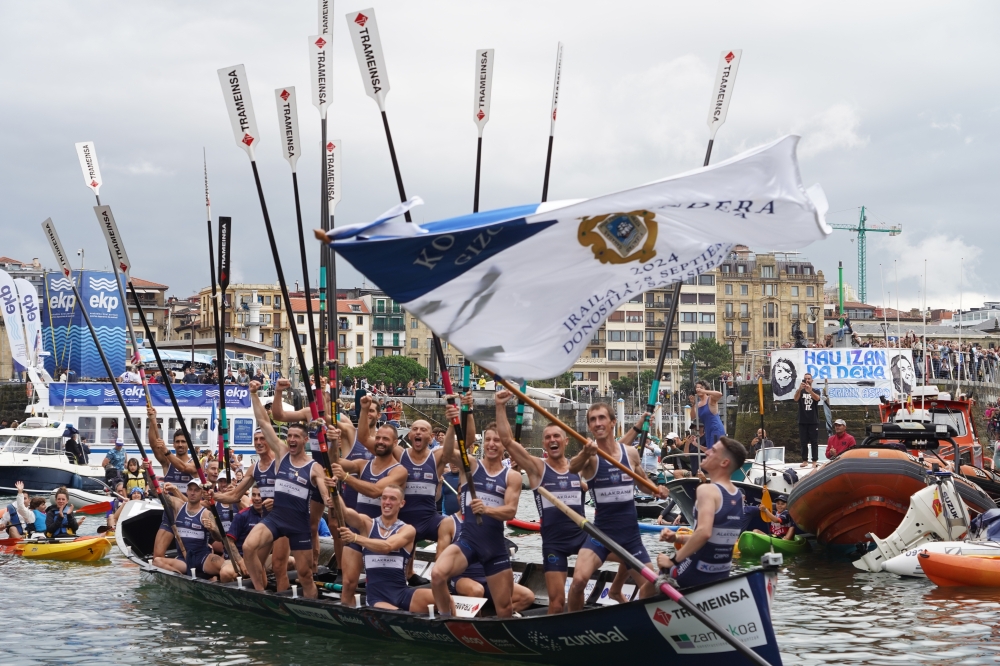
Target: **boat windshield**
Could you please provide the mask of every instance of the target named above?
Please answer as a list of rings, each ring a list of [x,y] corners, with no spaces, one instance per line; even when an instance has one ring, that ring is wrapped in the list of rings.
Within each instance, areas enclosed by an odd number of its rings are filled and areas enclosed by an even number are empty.
[[[936,409],[926,410],[919,410],[919,409],[910,414],[905,410],[898,411],[892,420],[895,422],[914,422],[949,425],[957,431],[959,437],[967,435],[967,430],[965,420],[961,411]]]
[[[34,453],[41,455],[63,455],[65,452],[61,437],[43,437],[39,442],[37,447]]]
[[[762,465],[764,461],[765,452],[767,461],[770,464],[783,463],[785,459],[785,451],[784,447],[768,447],[757,452],[755,460],[756,464]]]
[[[35,444],[39,438],[33,435],[15,435],[10,439],[4,452],[11,453],[27,453],[31,452]]]

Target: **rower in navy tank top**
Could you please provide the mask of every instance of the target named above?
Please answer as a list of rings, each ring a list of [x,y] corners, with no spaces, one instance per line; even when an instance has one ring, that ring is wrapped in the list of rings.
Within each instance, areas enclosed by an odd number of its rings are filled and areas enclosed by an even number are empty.
[[[207,509],[202,505],[203,491],[197,480],[190,480],[186,489],[189,497],[185,502],[169,493],[175,488],[171,483],[169,488],[165,485],[164,501],[170,501],[174,510],[175,526],[186,556],[178,549],[177,558],[155,555],[152,561],[153,566],[172,571],[181,574],[188,574],[195,570],[198,577],[208,579],[219,575],[225,562],[222,557],[213,553],[210,543],[212,538],[222,540],[214,521]]]
[[[261,497],[265,501],[269,499],[273,500],[275,493],[275,483],[277,476],[277,463],[272,459],[267,466],[262,468],[262,461],[258,460],[255,464],[252,473],[255,484],[260,491]]]
[[[401,609],[409,609],[411,599],[415,590],[408,587],[405,572],[407,563],[413,554],[404,547],[383,554],[365,546],[362,550],[366,575],[366,605],[371,607],[382,601]],[[373,519],[367,538],[372,540],[385,541],[406,524],[400,519],[390,526],[383,525],[380,516]]]
[[[719,484],[712,484],[719,488],[722,501],[715,514],[710,537],[706,543],[694,553],[679,563],[670,574],[677,580],[680,587],[687,587],[715,581],[728,576],[732,566],[733,547],[739,539],[742,529],[744,502],[743,491],[737,488],[732,494]],[[698,530],[698,511],[695,507],[693,529]]]
[[[476,515],[473,511],[471,495],[467,483],[463,483],[459,489],[464,520],[464,525],[461,536],[456,542],[463,552],[469,564],[481,563],[488,576],[510,568],[509,552],[504,539],[504,522],[485,514],[481,515],[481,525],[477,523]],[[482,464],[477,464],[472,476],[478,498],[487,508],[498,508],[504,505],[509,468],[501,465],[501,469],[494,475],[490,475]]]
[[[188,451],[187,442],[181,430],[177,430],[173,436],[174,449],[172,453],[161,438],[154,408],[147,406],[148,426],[148,440],[155,458],[165,472],[162,477],[163,482],[172,483],[185,497],[187,484],[193,477],[193,462],[188,459]],[[157,542],[154,548],[154,554],[163,556],[174,540],[173,534],[165,511],[158,529],[166,534],[157,536]]]
[[[313,493],[318,493],[318,489],[311,479],[312,468],[316,463],[311,459],[298,467],[292,464],[290,455],[285,455],[277,466],[274,490],[274,505],[270,513],[260,522],[270,530],[274,539],[288,537],[290,550],[312,550],[312,544],[310,518],[310,498]]]
[[[436,511],[436,495],[438,487],[437,466],[437,457],[430,451],[422,463],[415,463],[411,457],[411,450],[404,450],[400,458],[400,463],[407,471],[405,494],[406,503],[400,512],[400,519],[411,525],[416,529],[418,541],[423,540],[437,541],[438,528],[443,517]],[[431,431],[428,425],[428,436]]]
[[[358,460],[367,461],[373,459],[373,455],[360,441],[355,440],[354,444],[350,451],[344,459],[351,461]],[[353,509],[357,507],[358,491],[345,484],[344,484],[341,492],[346,506]]]

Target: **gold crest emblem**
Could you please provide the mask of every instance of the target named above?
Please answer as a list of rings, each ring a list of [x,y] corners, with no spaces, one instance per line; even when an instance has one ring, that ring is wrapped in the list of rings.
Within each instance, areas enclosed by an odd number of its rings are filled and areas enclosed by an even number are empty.
[[[642,262],[648,261],[656,255],[655,246],[658,229],[654,213],[644,210],[625,213],[616,213],[582,218],[578,230],[578,240],[583,247],[590,246],[595,256],[601,263],[622,264],[635,261]]]

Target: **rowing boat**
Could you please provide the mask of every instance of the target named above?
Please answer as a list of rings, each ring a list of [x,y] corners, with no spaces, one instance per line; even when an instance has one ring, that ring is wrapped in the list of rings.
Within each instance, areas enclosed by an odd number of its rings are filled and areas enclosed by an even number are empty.
[[[39,559],[63,561],[88,562],[100,560],[107,556],[113,546],[111,540],[103,536],[96,536],[92,537],[81,537],[71,541],[34,543],[26,540],[17,546],[17,553],[27,559]]]
[[[940,587],[1000,587],[1000,558],[993,556],[971,555],[955,555],[922,551],[918,556],[922,570],[930,580]]]
[[[789,540],[745,530],[741,535],[738,542],[738,548],[741,555],[758,557],[771,550],[790,555],[794,555],[807,551],[809,547],[808,542],[802,535],[797,535]]]
[[[163,509],[135,500],[126,505],[120,517],[116,538],[120,550],[140,569],[141,576],[189,598],[283,622],[370,639],[392,640],[405,649],[422,646],[457,653],[508,658],[538,663],[579,665],[581,658],[589,661],[620,659],[625,650],[632,659],[653,659],[676,666],[747,663],[732,648],[676,603],[662,595],[610,606],[597,605],[596,600],[615,571],[599,571],[583,611],[548,616],[544,569],[537,563],[514,563],[515,580],[535,591],[536,603],[518,618],[428,616],[399,611],[341,605],[336,591],[323,591],[319,599],[303,599],[296,588],[282,593],[256,591],[238,583],[220,584],[165,571],[150,565],[153,543]],[[777,567],[752,569],[718,582],[685,590],[687,597],[773,665],[782,664],[771,620],[770,605],[777,577]],[[320,587],[337,579],[325,571],[316,577]]]

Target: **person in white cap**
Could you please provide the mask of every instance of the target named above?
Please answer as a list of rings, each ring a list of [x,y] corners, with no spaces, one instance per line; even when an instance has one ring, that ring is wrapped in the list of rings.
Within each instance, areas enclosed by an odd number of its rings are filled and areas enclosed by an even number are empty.
[[[114,448],[108,451],[105,457],[102,461],[101,465],[106,471],[106,478],[122,477],[123,475],[126,463],[126,456],[123,439],[119,437],[116,440]]]
[[[847,432],[847,426],[845,420],[841,419],[834,420],[834,434],[828,438],[826,453],[827,459],[832,459],[856,445],[856,441],[854,437]]]

